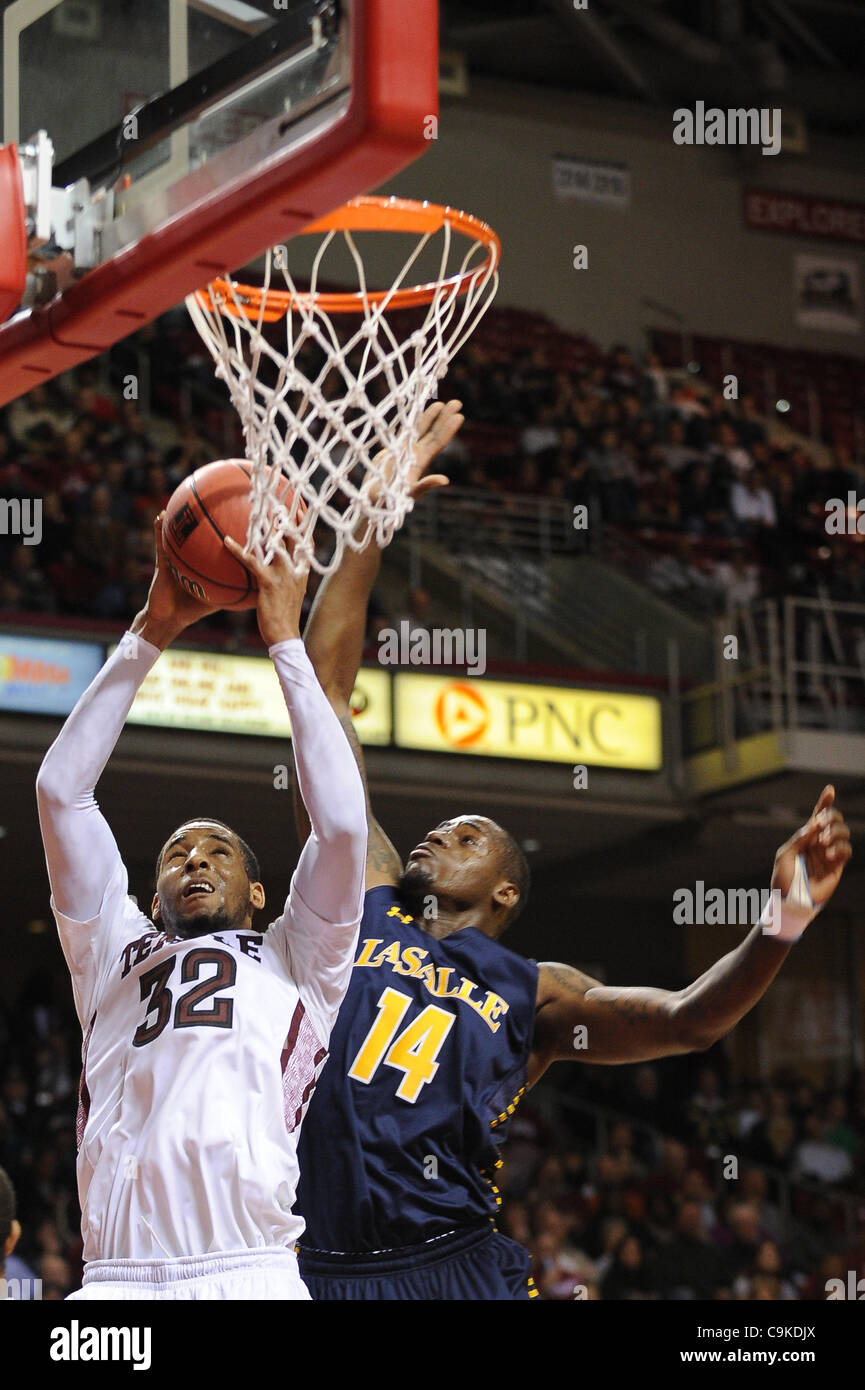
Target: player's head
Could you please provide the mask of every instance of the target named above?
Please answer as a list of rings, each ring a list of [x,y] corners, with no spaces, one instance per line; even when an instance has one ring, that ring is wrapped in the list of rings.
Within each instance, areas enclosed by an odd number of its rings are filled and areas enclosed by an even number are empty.
[[[16,1200],[13,1186],[5,1170],[0,1167],[0,1276],[4,1274],[6,1257],[12,1253],[21,1234],[21,1228],[16,1216]]]
[[[447,820],[428,833],[423,842],[410,853],[399,881],[400,890],[418,918],[431,924],[436,918],[430,908],[431,903],[435,914],[472,916],[472,925],[497,938],[516,918],[526,903],[530,884],[530,872],[525,856],[514,838],[498,824],[485,816],[472,814]]]
[[[257,859],[248,845],[237,833],[219,821],[202,819],[185,822],[175,830],[161,850],[156,864],[156,889],[151,910],[153,919],[171,936],[190,937],[250,927],[254,912],[264,906],[265,900]]]

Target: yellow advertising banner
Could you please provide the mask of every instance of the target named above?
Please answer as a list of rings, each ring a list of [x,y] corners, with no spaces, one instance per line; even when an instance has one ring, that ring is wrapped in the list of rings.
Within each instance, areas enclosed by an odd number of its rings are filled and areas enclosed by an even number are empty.
[[[129,715],[129,723],[249,735],[290,736],[290,724],[280,685],[272,663],[264,658],[169,650],[164,652],[141,686]],[[390,675],[382,670],[361,669],[352,698],[355,725],[361,744],[388,744],[391,740]]]
[[[395,676],[395,742],[399,747],[497,757],[658,771],[663,762],[660,700],[649,696],[498,681],[400,673]]]

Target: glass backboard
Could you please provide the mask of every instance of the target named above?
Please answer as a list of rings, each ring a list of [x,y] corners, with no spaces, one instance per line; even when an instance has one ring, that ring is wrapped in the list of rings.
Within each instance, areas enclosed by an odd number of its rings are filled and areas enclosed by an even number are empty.
[[[56,256],[65,273],[73,246],[74,273],[55,288],[38,265],[29,279],[49,290],[26,297],[19,312],[0,326],[0,405],[116,342],[222,273],[230,273],[358,194],[373,191],[429,148],[429,121],[438,111],[438,0],[10,0],[3,13],[3,141],[17,143],[22,164],[43,156],[47,142],[28,143],[43,130],[55,147],[49,190],[54,228],[65,227],[67,236],[32,247],[32,257]]]
[[[197,0],[15,0],[4,13],[4,144],[25,139],[44,128],[55,146],[54,185],[61,188],[85,177],[93,190],[115,189],[115,216],[104,238],[100,259],[107,259],[170,216],[194,204],[206,189],[226,184],[340,118],[348,104],[351,75],[351,4],[320,0]]]

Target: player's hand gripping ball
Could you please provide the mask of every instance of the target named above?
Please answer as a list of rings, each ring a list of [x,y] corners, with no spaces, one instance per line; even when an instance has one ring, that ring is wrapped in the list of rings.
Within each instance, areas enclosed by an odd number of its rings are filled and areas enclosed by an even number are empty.
[[[237,610],[255,607],[259,595],[255,575],[222,544],[227,535],[245,548],[251,500],[251,465],[245,460],[231,459],[214,462],[199,468],[181,482],[170,499],[163,518],[163,538],[166,557],[174,577],[185,591],[202,603],[212,606]],[[288,479],[283,476],[277,484],[275,497],[289,509],[296,504],[301,515],[307,510],[301,498],[294,500],[294,492]]]

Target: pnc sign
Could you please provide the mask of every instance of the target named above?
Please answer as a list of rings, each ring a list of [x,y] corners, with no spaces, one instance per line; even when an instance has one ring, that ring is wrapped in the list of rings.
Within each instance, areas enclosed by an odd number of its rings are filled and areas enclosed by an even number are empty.
[[[446,743],[458,748],[470,748],[481,740],[490,725],[490,713],[488,705],[481,692],[468,683],[453,683],[443,688],[435,703],[435,723]]]
[[[486,680],[455,680],[442,676],[399,673],[395,677],[395,741],[398,746],[487,756],[615,767],[633,770],[659,770],[663,762],[660,701],[652,696]]]

